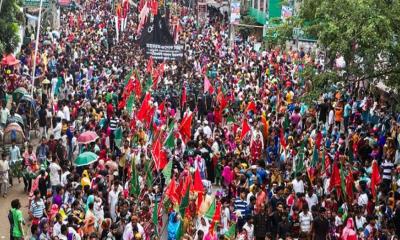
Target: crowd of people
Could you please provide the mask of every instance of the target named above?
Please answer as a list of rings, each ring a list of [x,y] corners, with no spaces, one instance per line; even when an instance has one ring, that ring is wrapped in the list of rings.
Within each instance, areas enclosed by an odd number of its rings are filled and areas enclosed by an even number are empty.
[[[330,88],[311,104],[304,100],[313,85],[302,73],[309,66],[315,71],[324,71],[324,67],[309,51],[302,49],[282,49],[254,50],[255,38],[238,37],[230,43],[228,19],[214,10],[210,12],[205,23],[200,25],[191,10],[173,3],[180,10],[178,44],[184,45],[184,58],[179,61],[157,61],[145,56],[137,41],[141,8],[152,8],[148,15],[156,14],[153,1],[128,7],[126,28],[117,35],[114,1],[86,0],[77,9],[62,9],[60,31],[56,33],[46,30],[41,33],[34,94],[40,131],[39,140],[28,134],[25,148],[13,141],[9,149],[3,148],[0,163],[1,192],[5,198],[8,186],[23,183],[29,199],[28,216],[23,215],[19,199],[12,200],[10,214],[10,239],[143,239],[186,239],[205,240],[228,239],[252,240],[269,239],[397,239],[400,234],[400,118],[380,98],[352,85]],[[17,84],[30,90],[34,41],[23,46],[19,57],[20,65],[3,74],[8,89]],[[16,103],[3,102],[0,114],[1,128],[6,127],[14,115]],[[160,10],[169,20],[174,17]],[[86,141],[82,140],[86,135],[94,137]]]

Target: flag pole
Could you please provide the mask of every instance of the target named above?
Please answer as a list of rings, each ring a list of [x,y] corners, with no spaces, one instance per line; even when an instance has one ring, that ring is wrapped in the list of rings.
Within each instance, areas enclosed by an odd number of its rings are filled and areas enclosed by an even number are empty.
[[[31,89],[31,94],[33,97],[35,79],[36,65],[37,64],[36,62],[38,50],[39,41],[41,22],[41,18],[42,10],[43,0],[40,0],[39,10],[37,31],[36,34],[36,38],[34,55],[33,64],[32,74]],[[1,8],[1,4],[0,6]]]

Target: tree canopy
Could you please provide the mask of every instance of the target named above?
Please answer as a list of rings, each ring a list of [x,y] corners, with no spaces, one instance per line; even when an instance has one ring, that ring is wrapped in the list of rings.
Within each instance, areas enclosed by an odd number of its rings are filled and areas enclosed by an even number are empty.
[[[326,85],[326,81],[340,81],[344,82],[365,80],[378,81],[383,81],[386,85],[398,90],[400,90],[400,47],[399,43],[400,31],[400,0],[303,0],[300,10],[297,15],[284,24],[278,27],[281,35],[286,37],[291,34],[294,27],[301,27],[305,33],[316,37],[319,43],[325,51],[327,56],[329,69],[334,69],[334,61],[339,54],[344,58],[346,65],[343,71],[328,71],[324,73],[316,75],[310,74],[311,78],[316,77],[320,80],[321,86]]]
[[[22,13],[20,9],[20,2],[17,0],[3,0],[0,13],[0,53],[12,53],[18,45],[20,40],[19,33],[19,26],[22,21],[23,17]]]

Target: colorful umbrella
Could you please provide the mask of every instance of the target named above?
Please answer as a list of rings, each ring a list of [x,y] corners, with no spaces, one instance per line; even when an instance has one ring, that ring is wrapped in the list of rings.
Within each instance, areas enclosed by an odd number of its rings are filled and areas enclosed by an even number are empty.
[[[96,132],[92,131],[88,131],[79,135],[78,139],[78,143],[83,144],[87,144],[93,142],[95,142],[99,137]]]
[[[81,154],[80,154],[75,161],[75,165],[79,167],[80,166],[85,166],[95,162],[98,160],[98,155],[92,152],[85,152]]]

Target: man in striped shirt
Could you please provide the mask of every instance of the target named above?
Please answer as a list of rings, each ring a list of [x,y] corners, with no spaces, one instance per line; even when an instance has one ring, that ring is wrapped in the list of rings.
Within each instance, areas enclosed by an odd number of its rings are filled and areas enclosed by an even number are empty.
[[[391,190],[392,178],[392,174],[394,167],[393,161],[386,159],[382,162],[381,166],[382,170],[382,187],[383,193],[387,195],[390,190]]]
[[[237,228],[240,233],[242,230],[243,225],[245,224],[246,216],[247,203],[246,200],[246,190],[243,189],[240,193],[240,194],[239,198],[235,199],[234,206],[234,210],[237,214],[238,215]]]
[[[34,193],[34,198],[31,203],[30,206],[29,210],[29,214],[33,217],[32,222],[33,225],[38,225],[42,217],[45,216],[45,204],[43,200],[40,196],[40,194],[39,190],[35,190]]]
[[[114,140],[115,136],[114,133],[117,128],[118,128],[119,122],[118,118],[116,118],[114,112],[113,114],[109,119],[109,127],[111,131],[110,138],[110,147],[113,151],[114,149],[115,144]]]

